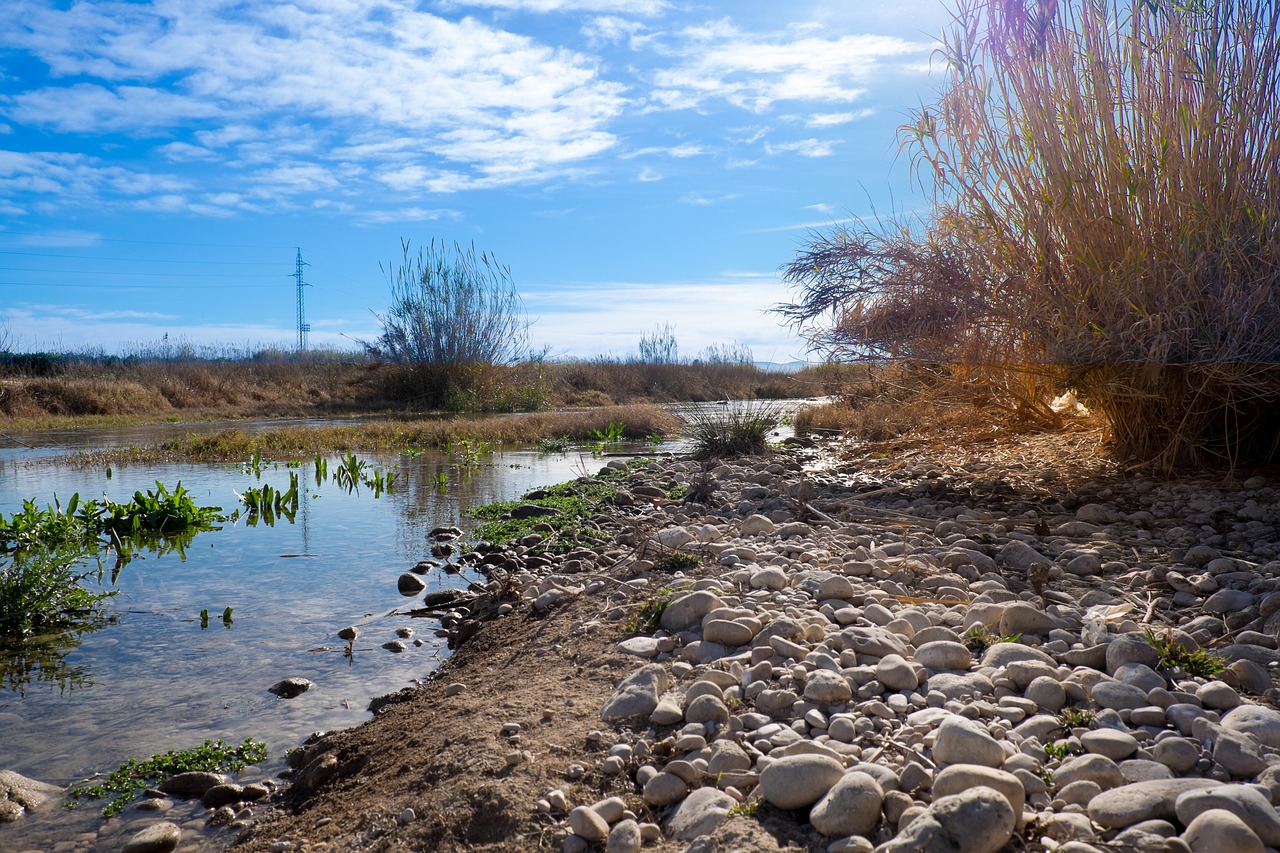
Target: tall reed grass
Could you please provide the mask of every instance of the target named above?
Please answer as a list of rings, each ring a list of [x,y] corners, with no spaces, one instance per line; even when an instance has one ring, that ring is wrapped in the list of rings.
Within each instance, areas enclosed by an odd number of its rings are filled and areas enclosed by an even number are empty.
[[[903,146],[936,194],[934,211],[921,222],[862,223],[814,238],[785,272],[802,289],[799,300],[778,308],[786,318],[814,329],[816,344],[854,358],[903,359],[971,365],[1013,394],[1043,402],[1045,392],[1072,387],[1109,420],[1119,453],[1171,466],[1275,461],[1280,455],[1280,327],[1280,10],[1275,0],[1177,3],[1146,0],[960,0],[940,51],[948,72],[940,100],[921,109],[903,130]]]

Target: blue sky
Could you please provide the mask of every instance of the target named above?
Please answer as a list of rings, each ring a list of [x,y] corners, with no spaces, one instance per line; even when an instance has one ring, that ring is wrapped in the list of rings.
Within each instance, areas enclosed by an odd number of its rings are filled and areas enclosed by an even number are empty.
[[[294,247],[306,260],[306,310],[312,346],[346,346],[375,336],[389,293],[383,267],[399,258],[401,240],[473,243],[508,266],[533,320],[531,339],[561,356],[633,353],[641,335],[670,323],[685,357],[713,344],[743,343],[762,361],[802,358],[804,343],[764,310],[789,296],[778,274],[813,226],[927,203],[897,147],[896,129],[939,85],[931,54],[948,16],[941,0],[685,3],[678,0],[295,0],[142,0],[138,2],[4,1],[0,11],[0,312],[19,348],[121,347],[170,335],[202,343],[291,345],[295,338]]]

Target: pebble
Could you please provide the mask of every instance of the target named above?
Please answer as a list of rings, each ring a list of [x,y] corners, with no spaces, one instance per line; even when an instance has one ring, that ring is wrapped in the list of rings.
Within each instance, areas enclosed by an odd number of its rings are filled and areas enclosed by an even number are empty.
[[[769,764],[760,774],[759,785],[760,792],[764,799],[775,807],[788,810],[808,807],[823,797],[842,776],[844,768],[840,761],[829,756],[816,754],[789,755]]]

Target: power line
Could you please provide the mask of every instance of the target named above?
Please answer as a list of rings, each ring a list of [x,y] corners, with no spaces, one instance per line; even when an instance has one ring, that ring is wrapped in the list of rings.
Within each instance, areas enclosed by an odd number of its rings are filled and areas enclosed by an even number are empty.
[[[175,273],[161,272],[100,271],[38,268],[28,267],[8,267],[0,266],[0,270],[7,271],[54,273],[74,275],[101,275],[124,276],[175,277]],[[203,274],[181,273],[181,278],[270,278],[288,274],[275,273],[269,274],[224,273],[220,274]]]
[[[0,250],[0,255],[15,255],[31,257],[47,257],[74,260],[101,260],[131,262],[200,265],[212,265],[261,266],[264,262],[246,262],[195,260],[176,260],[137,258],[128,258],[108,256],[80,255],[4,250]]]
[[[93,235],[93,242],[102,242],[144,245],[155,245],[189,247],[268,249],[275,250],[293,248],[293,246],[275,245],[231,244],[154,241],[133,240],[110,238],[105,238]],[[37,237],[49,239],[62,239],[84,237],[89,235],[59,234],[20,231],[0,228],[0,234],[8,234]]]
[[[286,287],[291,285],[266,283],[254,284],[228,284],[224,285],[206,284],[179,284],[175,286],[163,285],[72,283],[0,282],[0,287],[80,288],[85,289],[157,289],[174,291],[184,289],[256,289]]]

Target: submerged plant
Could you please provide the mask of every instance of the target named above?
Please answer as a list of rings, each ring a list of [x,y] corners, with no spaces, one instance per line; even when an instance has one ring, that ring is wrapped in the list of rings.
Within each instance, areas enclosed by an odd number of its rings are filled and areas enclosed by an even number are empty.
[[[202,746],[179,751],[171,750],[142,761],[129,759],[108,775],[95,777],[67,788],[68,801],[66,807],[75,809],[80,799],[110,799],[103,811],[103,816],[109,818],[119,814],[141,792],[160,783],[164,778],[184,772],[199,771],[218,773],[238,772],[246,766],[259,763],[266,758],[266,744],[248,737],[241,745],[231,746],[220,739],[216,741],[206,740]]]

